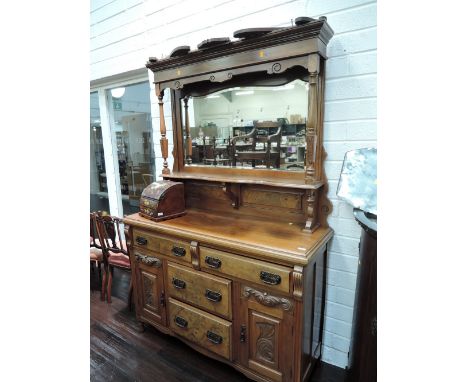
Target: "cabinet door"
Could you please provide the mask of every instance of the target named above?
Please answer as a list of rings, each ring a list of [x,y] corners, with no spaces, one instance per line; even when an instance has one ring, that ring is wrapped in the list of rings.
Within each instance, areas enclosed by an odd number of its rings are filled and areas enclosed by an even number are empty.
[[[148,321],[158,324],[166,325],[166,316],[165,303],[162,260],[155,257],[145,257],[136,252],[135,257],[135,273],[137,285],[137,301],[136,308],[138,317],[142,317]]]
[[[241,286],[239,326],[239,338],[238,357],[240,362],[251,370],[272,380],[280,382],[293,380],[293,351],[294,347],[293,324],[294,318],[293,314],[294,304],[292,299],[276,295],[248,286]]]

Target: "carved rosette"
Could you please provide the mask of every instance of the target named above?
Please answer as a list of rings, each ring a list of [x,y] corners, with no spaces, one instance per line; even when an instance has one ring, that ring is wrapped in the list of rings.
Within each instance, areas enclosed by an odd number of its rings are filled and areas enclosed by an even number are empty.
[[[253,296],[257,302],[263,305],[270,307],[274,307],[279,306],[286,311],[290,311],[293,307],[293,303],[288,299],[280,297],[272,296],[267,293],[256,290],[250,287],[244,287],[243,296],[249,298]]]
[[[301,266],[296,266],[298,265],[294,266],[293,277],[293,297],[297,300],[302,300],[303,292],[303,267]]]
[[[256,357],[258,360],[270,362],[275,362],[275,326],[271,324],[267,323],[256,323],[260,330],[260,334],[256,342]]]

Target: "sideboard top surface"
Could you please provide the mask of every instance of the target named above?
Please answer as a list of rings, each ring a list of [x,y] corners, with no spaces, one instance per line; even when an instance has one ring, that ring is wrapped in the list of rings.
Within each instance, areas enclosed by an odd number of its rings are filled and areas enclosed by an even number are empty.
[[[315,254],[331,237],[333,232],[330,228],[320,227],[312,233],[302,231],[303,225],[242,217],[221,215],[192,209],[184,216],[169,220],[158,222],[154,222],[137,214],[127,216],[124,220],[125,224],[174,236],[181,239],[198,241],[201,245],[205,245],[222,250],[233,252],[288,265],[306,265]]]

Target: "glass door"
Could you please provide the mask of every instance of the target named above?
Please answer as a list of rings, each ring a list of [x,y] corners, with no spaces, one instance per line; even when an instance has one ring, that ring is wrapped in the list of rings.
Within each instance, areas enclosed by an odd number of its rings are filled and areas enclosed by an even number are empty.
[[[109,204],[106,173],[104,157],[104,152],[100,114],[98,92],[92,92],[90,95],[90,211],[105,211],[109,214]]]
[[[114,152],[118,159],[118,177],[122,199],[123,214],[128,215],[139,211],[139,199],[144,188],[155,180],[155,160],[151,119],[150,88],[149,82],[144,82],[106,90],[106,94],[108,102],[109,118],[114,148]]]

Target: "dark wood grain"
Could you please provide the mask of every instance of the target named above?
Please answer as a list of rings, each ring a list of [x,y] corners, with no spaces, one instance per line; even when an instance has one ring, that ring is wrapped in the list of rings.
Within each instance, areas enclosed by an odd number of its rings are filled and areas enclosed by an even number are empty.
[[[126,217],[125,222],[135,239],[130,249],[136,283],[136,316],[139,321],[150,324],[163,333],[173,336],[207,357],[210,366],[215,360],[227,363],[247,377],[258,382],[306,382],[321,355],[326,262],[324,255],[333,232],[326,224],[326,215],[330,213],[323,167],[323,99],[326,46],[333,32],[324,18],[299,26],[282,28],[258,37],[235,42],[212,40],[206,42],[222,44],[162,60],[151,60],[147,67],[153,71],[160,112],[161,152],[163,163],[163,179],[175,179],[184,184],[187,215],[164,221],[154,222],[136,214]],[[254,126],[274,129],[265,137],[248,134],[253,140],[251,149],[245,151],[227,150],[230,155],[218,159],[229,162],[218,162],[215,143],[203,141],[203,160],[213,166],[189,165],[190,148],[184,152],[184,144],[189,145],[189,117],[185,107],[186,125],[183,125],[183,103],[188,106],[188,98],[209,94],[225,88],[239,86],[276,86],[294,80],[309,81],[306,132],[306,156],[304,173],[278,169],[281,128],[276,121],[254,122]],[[164,90],[171,93],[174,166],[172,172],[168,167],[168,149],[163,102]],[[224,310],[212,309],[202,302],[206,297],[206,290],[228,305]],[[273,169],[234,168],[236,159],[256,166],[260,162]],[[160,257],[159,267],[145,269],[136,259],[144,259],[153,263],[152,256]],[[245,287],[257,290],[255,299],[241,294]],[[188,368],[180,354],[175,358],[184,373]],[[193,288],[194,280],[208,280],[201,288]],[[180,380],[194,380],[199,377],[189,373]],[[145,309],[159,315],[155,319],[145,315]],[[286,309],[275,301],[288,302],[292,308]],[[232,137],[228,146],[235,148],[237,137]],[[231,285],[231,291],[220,288],[216,285]],[[265,143],[264,149],[257,148],[256,141]],[[174,284],[184,292],[170,291]],[[170,380],[174,369],[163,380]],[[275,150],[268,144],[276,140]],[[216,381],[227,379],[217,374]]]
[[[164,334],[149,326],[141,334],[140,326],[135,317],[134,312],[129,312],[126,305],[127,292],[130,279],[128,272],[116,269],[115,281],[113,285],[113,304],[107,304],[100,300],[98,275],[91,276],[90,317],[90,380],[94,382],[127,381],[152,382],[156,381],[173,382],[189,381],[194,382],[246,382],[250,381],[247,377],[227,365],[204,356],[175,338]],[[334,366],[322,363],[316,369],[309,382],[345,382],[345,370]]]

